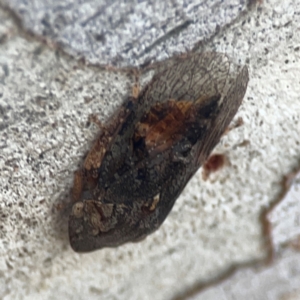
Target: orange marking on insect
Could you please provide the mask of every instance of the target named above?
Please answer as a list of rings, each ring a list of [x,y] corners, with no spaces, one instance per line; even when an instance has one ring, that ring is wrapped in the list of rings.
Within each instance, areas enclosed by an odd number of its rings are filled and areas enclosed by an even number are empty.
[[[183,133],[185,126],[186,121],[188,120],[190,116],[189,112],[193,104],[191,101],[180,101],[170,100],[162,106],[162,104],[158,104],[153,107],[150,112],[146,115],[145,120],[139,123],[136,130],[137,134],[145,139],[145,144],[148,149],[159,146],[163,145],[163,149],[168,147],[170,143],[174,143],[174,137],[176,141],[176,137]]]

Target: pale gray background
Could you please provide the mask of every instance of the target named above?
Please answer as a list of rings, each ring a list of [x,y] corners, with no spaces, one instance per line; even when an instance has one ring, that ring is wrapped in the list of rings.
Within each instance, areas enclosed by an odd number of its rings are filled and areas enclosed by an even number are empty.
[[[96,14],[97,6],[93,0],[84,5],[65,5],[69,10],[58,9],[59,16],[69,16],[57,31],[53,26],[57,15],[53,10],[53,1],[27,1],[26,5],[18,1],[0,1],[0,219],[0,297],[6,299],[127,299],[245,299],[283,299],[300,299],[300,249],[294,246],[299,238],[299,195],[289,200],[295,209],[288,210],[286,205],[279,206],[267,216],[271,223],[262,222],[262,214],[280,195],[282,177],[299,165],[300,97],[300,5],[299,1],[265,1],[247,10],[247,4],[239,1],[202,1],[193,15],[186,4],[173,0],[163,16],[147,2],[125,2],[112,12],[113,19],[108,19],[109,13],[92,20],[91,28],[105,32],[103,46],[89,38],[89,30],[81,22]],[[150,62],[154,58],[161,59],[194,47],[204,51],[220,51],[249,66],[250,80],[246,95],[237,116],[243,118],[244,125],[232,131],[222,139],[215,152],[224,153],[229,161],[227,166],[203,182],[200,170],[192,179],[176,203],[172,212],[159,230],[142,242],[82,255],[74,253],[69,246],[66,228],[67,217],[57,212],[56,205],[65,201],[72,183],[72,174],[97,133],[97,128],[86,124],[89,113],[96,112],[103,121],[114,111],[130,91],[133,80],[123,70],[91,67],[56,49],[61,47],[68,53],[102,65],[128,66]],[[271,235],[273,239],[274,260],[268,265],[259,264],[269,257],[270,250],[268,240]],[[166,34],[187,21],[188,27],[179,29],[177,35]],[[47,30],[40,25],[46,12],[48,16]],[[12,10],[20,14],[20,20],[6,6],[8,2]],[[122,23],[113,21],[122,19],[122,15],[129,17]],[[29,35],[24,26],[35,34]],[[145,32],[144,39],[140,38],[140,32]],[[231,272],[236,266],[237,272]]]
[[[84,56],[89,62],[104,64],[111,64],[120,66],[137,65],[148,63],[160,59],[166,58],[175,53],[181,53],[198,47],[200,42],[213,36],[218,30],[239,18],[249,8],[251,0],[233,0],[229,1],[215,0],[173,0],[169,1],[155,0],[92,0],[86,1],[74,0],[30,0],[2,0],[19,15],[24,26],[32,32],[44,37],[51,43],[56,43],[75,56]]]

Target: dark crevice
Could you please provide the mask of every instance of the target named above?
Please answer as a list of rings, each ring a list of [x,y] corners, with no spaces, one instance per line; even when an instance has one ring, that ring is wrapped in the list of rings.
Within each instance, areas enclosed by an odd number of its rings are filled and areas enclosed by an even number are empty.
[[[169,39],[169,38],[177,35],[182,31],[184,30],[194,22],[190,20],[186,20],[185,22],[179,25],[168,32],[163,36],[159,38],[155,41],[149,46],[145,48],[145,49],[141,54],[136,57],[139,58],[145,54],[150,52],[153,48]]]

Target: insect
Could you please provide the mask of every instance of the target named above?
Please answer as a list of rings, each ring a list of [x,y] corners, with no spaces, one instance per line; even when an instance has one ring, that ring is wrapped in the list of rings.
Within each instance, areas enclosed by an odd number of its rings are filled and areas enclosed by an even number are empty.
[[[247,67],[239,66],[231,62],[226,55],[218,53],[202,53],[173,58],[160,65],[152,79],[140,92],[135,88],[132,96],[128,97],[116,115],[109,124],[101,133],[88,154],[81,169],[75,173],[73,192],[73,205],[69,220],[69,235],[71,247],[78,252],[87,252],[106,247],[115,247],[125,243],[139,241],[159,228],[173,207],[175,201],[190,179],[210,154],[239,108],[247,87],[248,79]]]

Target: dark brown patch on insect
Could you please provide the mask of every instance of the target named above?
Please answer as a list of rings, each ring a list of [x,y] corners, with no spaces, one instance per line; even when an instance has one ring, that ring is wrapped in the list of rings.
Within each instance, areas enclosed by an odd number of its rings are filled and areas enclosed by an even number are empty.
[[[220,139],[239,107],[245,93],[248,81],[248,68],[234,65],[225,55],[218,53],[207,53],[205,54],[193,54],[169,60],[157,66],[155,75],[148,85],[140,92],[137,84],[133,89],[132,95],[126,101],[108,126],[104,128],[86,158],[82,168],[75,173],[73,196],[74,205],[69,220],[69,233],[71,246],[75,251],[82,252],[91,251],[105,247],[115,247],[124,243],[139,241],[157,229],[163,222],[172,208],[175,201],[189,180],[206,159]]]
[[[227,161],[227,158],[222,154],[213,154],[206,160],[203,166],[202,175],[203,180],[207,180],[210,174],[219,170],[222,168],[223,168]]]

